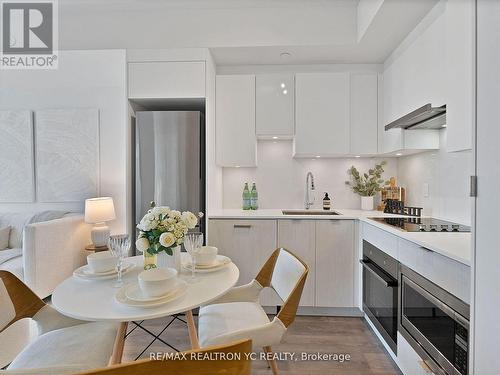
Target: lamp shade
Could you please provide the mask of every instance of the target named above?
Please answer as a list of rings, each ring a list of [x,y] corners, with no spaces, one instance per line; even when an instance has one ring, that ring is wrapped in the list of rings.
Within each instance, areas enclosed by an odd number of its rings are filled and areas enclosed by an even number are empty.
[[[112,220],[116,218],[115,213],[113,201],[112,197],[101,197],[97,198],[86,199],[85,204],[85,223],[100,223]]]

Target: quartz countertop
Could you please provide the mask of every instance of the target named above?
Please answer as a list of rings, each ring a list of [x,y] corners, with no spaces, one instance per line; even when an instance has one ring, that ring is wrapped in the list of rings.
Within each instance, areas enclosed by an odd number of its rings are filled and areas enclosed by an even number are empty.
[[[471,266],[471,233],[429,232],[407,232],[391,226],[369,219],[376,217],[398,217],[398,215],[388,214],[378,211],[368,211],[352,209],[333,208],[332,211],[338,212],[341,215],[284,215],[281,209],[262,209],[245,211],[240,209],[224,209],[214,210],[208,214],[208,219],[237,219],[241,220],[252,219],[292,219],[337,220],[360,220],[399,237],[436,252],[442,255],[466,265]],[[311,209],[310,212],[322,212],[322,210],[315,209]],[[298,209],[289,209],[293,211]]]

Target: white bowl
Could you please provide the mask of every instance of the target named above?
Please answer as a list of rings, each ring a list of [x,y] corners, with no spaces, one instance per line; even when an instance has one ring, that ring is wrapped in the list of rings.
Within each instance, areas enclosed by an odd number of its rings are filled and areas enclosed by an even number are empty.
[[[96,252],[91,254],[87,256],[87,262],[90,269],[95,273],[100,273],[110,271],[116,267],[118,258],[112,254],[111,251],[103,251],[101,252]]]
[[[139,273],[138,278],[139,286],[144,295],[148,297],[158,297],[164,295],[174,288],[176,284],[177,270],[170,268],[156,268],[154,269],[146,270]]]
[[[209,266],[215,263],[217,257],[218,251],[217,247],[209,246],[202,246],[199,252],[196,256],[196,264],[198,265],[205,266]]]

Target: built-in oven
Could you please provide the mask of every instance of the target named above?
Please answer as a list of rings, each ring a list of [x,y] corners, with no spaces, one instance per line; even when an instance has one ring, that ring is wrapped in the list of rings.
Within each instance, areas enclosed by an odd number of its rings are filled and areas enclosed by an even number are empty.
[[[420,356],[435,375],[466,375],[468,370],[469,322],[469,305],[407,267],[401,265],[400,285],[401,289],[399,329],[401,333]]]
[[[363,268],[363,288],[363,310],[370,321],[394,353],[397,354],[398,301],[398,285],[399,265],[398,261],[388,255],[364,239],[363,244],[363,258],[361,261]]]

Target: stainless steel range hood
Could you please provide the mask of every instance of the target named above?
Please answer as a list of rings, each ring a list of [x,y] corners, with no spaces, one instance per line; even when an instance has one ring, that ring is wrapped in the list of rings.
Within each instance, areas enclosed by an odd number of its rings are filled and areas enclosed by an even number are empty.
[[[446,121],[446,105],[438,107],[434,107],[429,103],[394,121],[385,126],[386,131],[391,129],[398,128],[415,130],[416,129],[439,129],[445,127]]]

